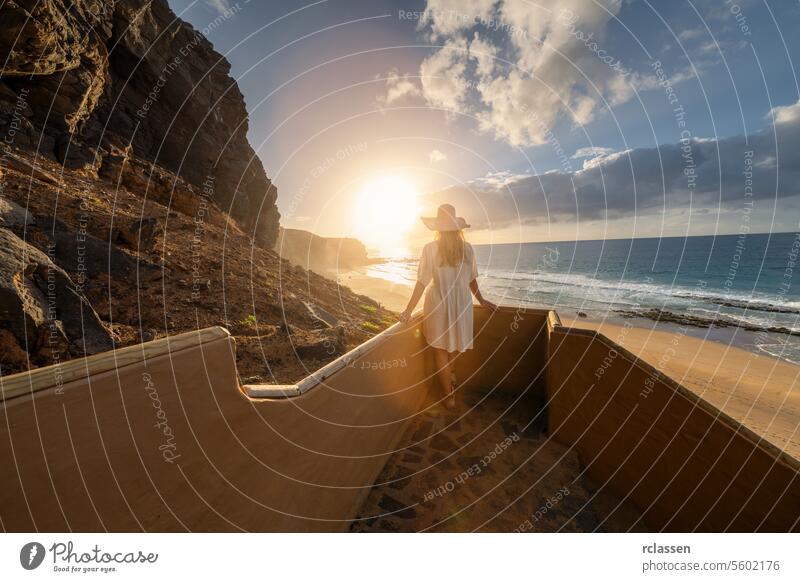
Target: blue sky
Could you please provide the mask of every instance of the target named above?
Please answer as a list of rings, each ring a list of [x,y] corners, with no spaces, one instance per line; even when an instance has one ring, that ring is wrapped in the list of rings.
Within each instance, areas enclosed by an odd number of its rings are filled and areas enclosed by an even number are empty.
[[[642,0],[567,1],[479,0],[271,2],[220,0],[169,0],[173,10],[206,34],[230,63],[250,110],[250,140],[277,186],[284,224],[330,235],[349,233],[347,212],[360,181],[381,173],[409,176],[422,192],[426,209],[447,198],[471,215],[482,240],[503,241],[722,233],[739,232],[748,200],[744,172],[752,169],[753,201],[746,223],[754,231],[798,230],[800,104],[796,62],[800,56],[800,6],[797,2]],[[682,136],[688,145],[689,161],[679,148]],[[421,23],[416,14],[427,9],[427,19]]]

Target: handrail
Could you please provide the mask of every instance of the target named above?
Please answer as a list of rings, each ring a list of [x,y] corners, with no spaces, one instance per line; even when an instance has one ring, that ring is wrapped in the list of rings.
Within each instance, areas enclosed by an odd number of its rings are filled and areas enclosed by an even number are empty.
[[[358,346],[310,374],[296,383],[280,385],[262,384],[249,384],[243,385],[244,392],[251,398],[259,399],[272,398],[289,398],[299,396],[324,382],[328,378],[382,343],[392,335],[413,322],[421,316],[419,311],[412,316],[409,324],[396,323]]]
[[[340,357],[315,371],[296,383],[292,384],[247,384],[242,387],[246,395],[254,399],[272,399],[297,397],[322,384],[325,380],[374,348],[396,332],[404,328],[404,324],[396,323]],[[423,316],[421,308],[413,314],[407,326],[410,326]],[[516,312],[520,310],[518,306],[497,306],[500,311]],[[525,308],[524,311],[538,313],[556,313],[551,310],[532,308]],[[473,309],[483,309],[478,305],[473,305]]]

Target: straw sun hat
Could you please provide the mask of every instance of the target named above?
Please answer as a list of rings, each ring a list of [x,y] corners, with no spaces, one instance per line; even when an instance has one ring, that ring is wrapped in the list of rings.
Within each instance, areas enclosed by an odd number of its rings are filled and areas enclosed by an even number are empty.
[[[430,229],[436,231],[455,231],[464,229],[469,227],[464,218],[456,216],[456,212],[454,206],[449,204],[443,204],[438,207],[436,217],[421,217],[422,222]]]

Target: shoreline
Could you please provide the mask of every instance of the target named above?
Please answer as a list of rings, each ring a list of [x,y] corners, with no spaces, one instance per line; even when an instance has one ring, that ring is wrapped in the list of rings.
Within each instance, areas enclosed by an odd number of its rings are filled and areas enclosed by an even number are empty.
[[[371,276],[366,273],[367,266],[354,270],[331,271],[327,276],[335,279],[338,284],[348,287],[355,293],[368,296],[378,302],[387,309],[398,312],[404,310],[413,290],[412,286],[402,283],[394,283],[383,278]]]
[[[654,321],[641,317],[582,318],[563,309],[559,314],[563,325],[599,331],[657,369],[702,397],[724,412],[796,458],[800,458],[800,388],[800,366],[780,358],[748,349],[754,332],[727,328],[699,328]],[[368,275],[366,268],[333,274],[341,285],[348,286],[356,293],[369,296],[391,311],[403,310],[412,291],[411,285]]]

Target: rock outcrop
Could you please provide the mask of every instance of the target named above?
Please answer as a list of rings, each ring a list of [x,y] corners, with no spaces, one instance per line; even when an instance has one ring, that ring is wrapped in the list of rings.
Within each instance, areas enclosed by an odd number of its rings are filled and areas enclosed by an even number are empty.
[[[33,219],[30,213],[24,208],[12,201],[0,198],[0,228],[16,228],[28,226],[33,224]]]
[[[167,196],[178,189],[183,197],[210,199],[238,222],[242,229],[267,249],[276,241],[279,217],[275,203],[277,192],[247,140],[248,117],[243,98],[230,72],[230,64],[216,52],[202,34],[175,16],[165,0],[40,0],[36,2],[8,0],[0,5],[0,129],[6,146],[31,149],[89,177],[101,177],[122,182],[140,181],[140,196]],[[163,168],[173,176],[173,184],[148,179]]]
[[[112,338],[83,294],[63,269],[54,264],[46,254],[25,242],[9,229],[0,228],[0,328],[12,334],[17,343],[11,345],[9,337],[3,337],[5,360],[11,356],[12,361],[1,362],[13,370],[27,367],[29,357],[33,364],[56,361],[74,355],[92,354],[113,348]]]

